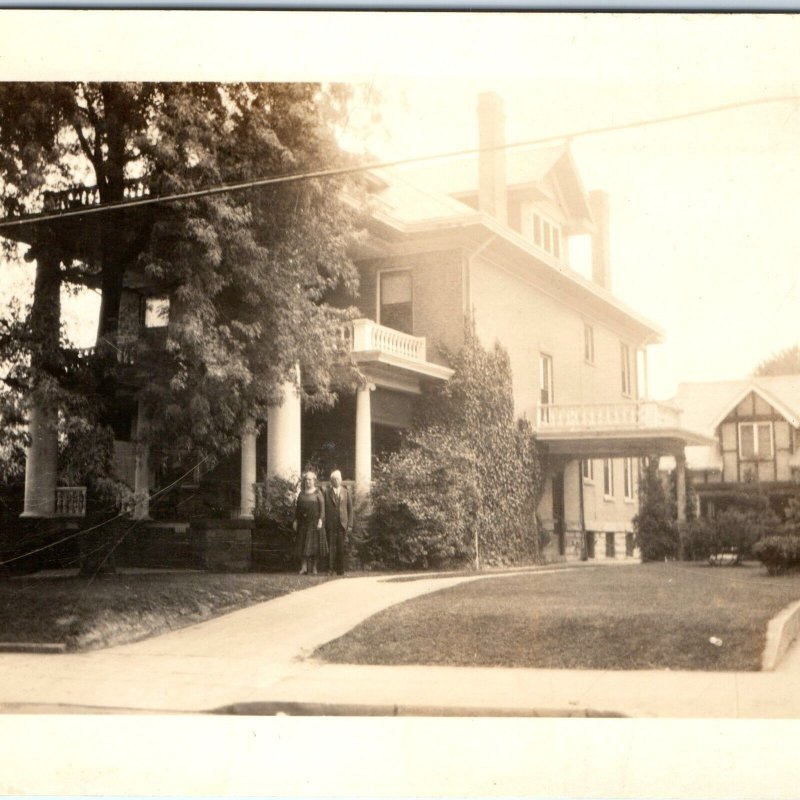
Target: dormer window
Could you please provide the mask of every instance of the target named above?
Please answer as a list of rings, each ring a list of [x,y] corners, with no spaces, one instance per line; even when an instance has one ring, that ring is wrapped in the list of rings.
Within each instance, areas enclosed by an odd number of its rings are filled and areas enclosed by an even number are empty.
[[[560,259],[562,250],[561,233],[560,227],[554,222],[535,210],[530,210],[525,217],[525,222],[522,233],[538,247]]]

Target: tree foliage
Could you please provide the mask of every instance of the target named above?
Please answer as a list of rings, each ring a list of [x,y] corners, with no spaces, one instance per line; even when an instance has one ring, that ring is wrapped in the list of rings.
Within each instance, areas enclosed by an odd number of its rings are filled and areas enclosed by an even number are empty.
[[[639,510],[633,520],[636,542],[644,561],[671,559],[678,557],[679,541],[679,532],[675,517],[675,503],[666,493],[659,471],[659,456],[654,456],[646,459],[639,486]]]
[[[372,542],[385,562],[395,565],[424,567],[448,561],[478,561],[483,564],[503,564],[537,559],[539,550],[536,510],[542,484],[540,457],[530,426],[514,419],[511,371],[507,353],[498,345],[486,352],[470,328],[460,351],[450,356],[454,377],[425,396],[414,429],[399,451],[377,467],[372,493],[374,508]]]
[[[784,349],[774,354],[760,363],[753,372],[754,376],[770,376],[795,375],[800,374],[800,345],[795,345]]]
[[[96,365],[78,380],[53,341],[53,322],[36,327],[37,304],[5,340],[7,347],[0,359],[26,365],[14,371],[15,384],[6,383],[8,412],[23,412],[19,399],[54,378],[60,389],[87,396],[82,414],[88,422],[105,425],[118,396],[121,296],[126,283],[136,283],[147,293],[171,298],[167,337],[140,340],[134,373],[139,398],[150,408],[152,438],[172,452],[218,454],[231,450],[246,419],[261,421],[284,381],[298,381],[295,365],[301,366],[303,402],[313,407],[332,403],[337,382],[354,382],[340,328],[349,313],[326,302],[332,296],[353,297],[358,276],[348,254],[361,222],[345,195],[357,196],[360,187],[344,178],[290,183],[96,215],[81,226],[39,226],[31,255],[36,258],[45,247],[59,254],[58,281],[100,288],[102,296]],[[350,163],[337,145],[336,129],[346,117],[350,93],[344,87],[309,84],[259,84],[54,83],[0,85],[0,191],[8,215],[40,211],[47,192],[78,184],[97,187],[103,204],[123,200],[128,180],[144,179],[151,195],[169,195],[276,175],[331,168]],[[49,335],[50,362],[43,368],[29,354]],[[63,407],[63,396],[52,401]]]

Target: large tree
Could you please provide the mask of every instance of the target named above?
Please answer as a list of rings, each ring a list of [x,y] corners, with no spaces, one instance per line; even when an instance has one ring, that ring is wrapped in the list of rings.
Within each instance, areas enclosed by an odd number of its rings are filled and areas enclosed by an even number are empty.
[[[339,331],[345,315],[325,302],[333,292],[353,293],[357,274],[347,254],[358,222],[347,196],[357,194],[357,186],[343,178],[298,182],[92,215],[90,240],[97,243],[87,259],[86,238],[57,225],[38,228],[63,255],[57,279],[96,287],[103,293],[97,343],[116,341],[123,283],[134,271],[172,300],[167,340],[138,361],[141,397],[149,401],[154,413],[154,433],[185,450],[223,451],[232,445],[245,418],[262,417],[268,404],[278,399],[277,387],[301,365],[302,389],[307,404],[322,405],[332,402],[336,365],[343,363],[344,347]],[[78,184],[97,186],[102,204],[123,200],[128,180],[144,179],[152,196],[191,191],[268,176],[341,166],[349,162],[336,143],[336,129],[346,118],[349,92],[344,88],[302,84],[226,84],[70,83],[72,84],[0,84],[0,190],[8,214],[40,211],[46,192]],[[113,401],[113,383],[102,372],[96,382],[101,399]],[[31,342],[38,338],[34,323],[41,311],[35,304],[26,322]],[[24,350],[24,336],[5,338]]]
[[[774,354],[759,364],[754,371],[754,376],[777,376],[781,375],[800,374],[800,345],[794,345],[778,352]]]

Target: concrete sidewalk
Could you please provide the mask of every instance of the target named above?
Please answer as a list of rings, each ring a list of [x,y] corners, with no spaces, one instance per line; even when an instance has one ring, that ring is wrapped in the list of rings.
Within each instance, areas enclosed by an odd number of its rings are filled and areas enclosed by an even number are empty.
[[[715,673],[655,671],[601,671],[405,666],[328,665],[308,658],[316,647],[342,635],[373,613],[404,600],[461,583],[495,577],[492,573],[397,581],[388,576],[353,578],[329,582],[205,622],[136,643],[89,653],[60,655],[0,654],[0,710],[11,712],[41,710],[110,710],[195,712],[234,707],[234,712],[257,713],[280,704],[333,704],[351,709],[374,707],[394,709],[394,713],[524,713],[543,715],[619,714],[632,716],[800,718],[800,673]]]

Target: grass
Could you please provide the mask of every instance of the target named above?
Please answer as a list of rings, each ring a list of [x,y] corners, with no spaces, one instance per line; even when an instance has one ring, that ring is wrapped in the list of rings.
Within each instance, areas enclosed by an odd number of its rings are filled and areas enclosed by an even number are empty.
[[[0,642],[65,643],[70,650],[87,650],[133,641],[182,627],[259,602],[265,601],[327,580],[326,576],[304,576],[281,574],[217,574],[198,572],[150,572],[146,573],[119,573],[89,581],[80,577],[43,575],[0,580]]]
[[[564,574],[527,574],[489,578],[438,591],[406,602],[376,614],[344,636],[319,648],[314,655],[332,662],[367,664],[409,664],[587,669],[759,670],[768,621],[782,608],[800,598],[800,575],[769,579],[761,566],[750,565],[734,568],[673,564],[645,564],[632,566],[584,568]],[[719,647],[708,641],[713,637],[723,642]]]

